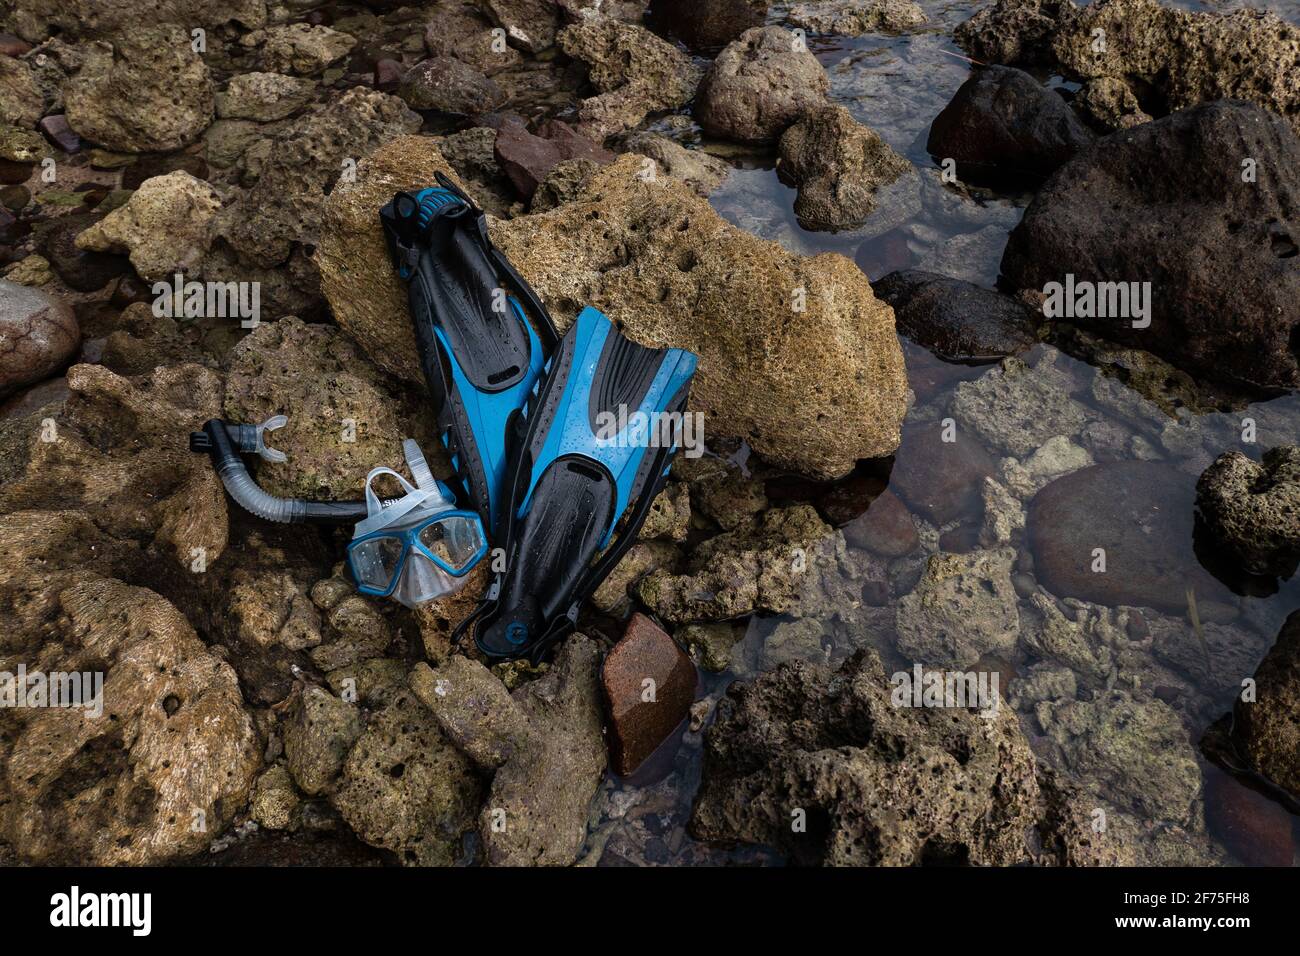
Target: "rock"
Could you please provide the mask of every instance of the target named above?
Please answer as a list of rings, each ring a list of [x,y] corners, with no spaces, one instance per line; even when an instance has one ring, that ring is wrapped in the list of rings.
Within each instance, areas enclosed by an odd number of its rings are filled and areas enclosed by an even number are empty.
[[[190,29],[198,27],[215,28],[237,23],[247,28],[261,27],[267,18],[266,0],[55,0],[16,0],[10,6],[13,29],[26,40],[38,43],[55,34],[62,34],[68,37],[94,37],[120,34],[143,23],[175,24]]]
[[[460,858],[462,834],[473,828],[474,815],[482,799],[482,788],[471,763],[444,737],[435,719],[410,691],[402,687],[391,692],[388,702],[370,716],[369,722],[344,761],[342,776],[331,801],[363,842],[395,852],[404,864],[424,866],[449,865]]]
[[[0,817],[4,838],[24,861],[43,864],[144,865],[164,863],[202,851],[247,802],[259,764],[259,746],[232,668],[209,652],[181,613],[156,593],[82,570],[51,574],[50,564],[25,585],[19,583],[27,571],[16,568],[0,573],[0,587],[35,592],[24,600],[25,627],[11,615],[7,621],[7,644],[30,671],[102,672],[101,715],[82,707],[30,710],[20,722],[14,710],[5,710],[5,798]],[[12,527],[5,531],[6,548],[14,548],[20,532]],[[43,646],[42,632],[62,634],[64,641]]]
[[[1060,435],[1071,436],[1078,433],[1088,419],[1088,411],[1071,397],[1073,385],[1067,370],[1057,363],[1059,353],[1048,351],[1033,367],[1014,357],[1005,359],[977,380],[959,383],[951,404],[952,413],[959,424],[976,432],[987,444],[1016,456],[1029,455],[1050,439]]]
[[[656,169],[687,183],[700,195],[706,198],[730,173],[731,167],[725,162],[712,156],[700,149],[687,149],[665,136],[650,132],[641,132],[629,137],[624,143],[627,150],[652,159],[656,164]]]
[[[325,791],[339,775],[350,750],[364,730],[359,710],[355,705],[336,697],[323,688],[312,686],[303,690],[297,699],[292,713],[281,725],[288,768],[299,788],[312,797]]]
[[[1060,95],[1041,86],[1032,76],[1017,69],[993,66],[979,69],[964,83],[931,126],[926,150],[941,160],[954,159],[962,178],[976,180],[1005,176],[1013,178],[1028,175],[1045,177],[1095,139]]]
[[[67,304],[40,291],[0,279],[0,396],[7,395],[26,385],[40,381],[50,376],[72,357],[80,343],[80,330],[73,310]]]
[[[1032,861],[1062,864],[1096,863],[1103,857],[1077,799],[1037,765],[1010,709],[1002,708],[989,720],[963,709],[895,707],[880,659],[871,651],[854,655],[837,673],[804,663],[786,664],[752,682],[734,682],[718,704],[716,722],[705,732],[703,780],[690,822],[691,835],[703,840],[738,840],[777,847],[797,864],[862,865],[912,865],[926,863],[1004,865]],[[793,818],[807,821],[804,829],[791,826]]]
[[[1110,606],[1152,607],[1178,616],[1187,613],[1189,587],[1201,601],[1223,598],[1226,590],[1198,565],[1192,551],[1193,501],[1191,479],[1177,469],[1156,462],[1128,461],[1095,465],[1054,480],[1035,495],[1028,508],[1027,533],[1037,579],[1055,594]],[[1102,557],[1095,550],[1104,551],[1104,571],[1094,571]]]
[[[651,113],[680,108],[691,100],[700,81],[701,71],[687,56],[643,27],[601,16],[585,18],[561,31],[556,38],[560,48],[569,56],[588,65],[588,79],[599,95],[585,99],[579,104],[578,113],[584,128],[589,129],[597,140],[636,127]]]
[[[701,361],[692,388],[690,409],[704,413],[712,436],[744,436],[766,461],[817,477],[832,478],[847,473],[858,459],[886,455],[896,446],[907,395],[901,355],[889,310],[871,296],[868,282],[851,261],[831,253],[806,260],[730,226],[685,185],[669,176],[643,181],[638,157],[626,156],[597,172],[580,198],[554,211],[495,224],[492,239],[540,294],[561,326],[586,303],[603,310],[635,340],[655,347],[672,345],[696,351]],[[356,183],[342,184],[330,195],[331,224],[317,251],[324,289],[337,319],[379,365],[412,382],[422,382],[405,303],[405,291],[393,275],[374,209],[408,183],[432,181],[434,171],[445,166],[427,140],[417,137],[394,143],[363,163]],[[737,366],[738,356],[766,355],[763,363]],[[803,288],[803,312],[792,311],[791,295]],[[688,317],[673,303],[696,303]],[[838,426],[829,434],[821,423],[832,418]]]
[[[511,698],[508,689],[494,674],[481,664],[459,655],[451,655],[434,670],[421,661],[411,673],[410,685],[413,692],[435,716],[447,737],[483,771],[494,771],[518,755],[532,750],[531,731],[526,716]]]
[[[587,159],[574,159],[560,161],[550,171],[534,193],[529,204],[529,212],[538,213],[553,209],[572,201],[582,194],[598,166],[594,161]]]
[[[270,141],[269,156],[254,187],[228,208],[223,218],[223,232],[244,261],[266,269],[284,263],[296,243],[311,244],[316,241],[319,224],[328,193],[342,173],[345,160],[357,159],[389,139],[418,128],[421,120],[399,98],[355,87],[321,108],[296,119]]]
[[[522,58],[518,51],[503,43],[498,43],[493,34],[493,24],[475,3],[462,0],[443,0],[434,7],[433,15],[426,26],[424,35],[426,50],[431,57],[455,57],[483,74],[489,75],[519,63]]]
[[[506,100],[506,95],[497,84],[470,66],[453,57],[440,56],[427,59],[415,65],[404,75],[397,93],[412,108],[462,114],[487,113],[501,106]]]
[[[251,121],[219,119],[212,124],[205,133],[206,150],[205,154],[207,162],[215,169],[227,169],[235,165],[250,146],[262,139],[259,124]]]
[[[954,37],[959,46],[973,57],[984,62],[1028,66],[1053,66],[1056,62],[1051,50],[1051,42],[1059,20],[1063,23],[1076,14],[1078,8],[1069,0],[996,0],[995,4],[983,8],[954,30]]]
[[[1288,197],[1300,191],[1300,141],[1286,123],[1260,109],[1241,103],[1222,102],[1189,109],[1111,136],[1078,155],[1045,184],[1010,237],[1000,267],[1011,288],[1042,290],[1047,282],[1109,282],[1116,280],[1111,263],[1125,261],[1124,282],[1151,282],[1149,328],[1135,328],[1136,317],[1076,317],[1073,321],[1114,341],[1152,351],[1190,373],[1252,387],[1294,387],[1300,383],[1300,361],[1290,348],[1300,319],[1292,304],[1300,299],[1300,272],[1291,260],[1300,226]],[[1243,156],[1272,172],[1243,185]],[[1205,183],[1204,188],[1189,192],[1186,182]]]
[[[93,223],[96,217],[89,214],[73,214],[52,220],[47,227],[37,230],[38,245],[45,254],[54,270],[68,287],[77,292],[92,292],[101,289],[112,280],[131,272],[130,260],[123,255],[94,252],[80,249],[75,244],[78,234]]]
[[[74,153],[80,150],[81,145],[80,138],[73,132],[68,123],[66,116],[61,113],[45,117],[40,121],[39,128],[49,141],[67,153]]]
[[[309,102],[315,91],[315,82],[275,73],[255,72],[232,76],[225,91],[215,95],[215,114],[222,119],[242,119],[260,122],[271,122],[287,118]]]
[[[614,772],[624,776],[632,774],[685,719],[695,696],[696,672],[692,661],[665,632],[644,615],[635,612],[629,621],[623,637],[608,654],[602,672],[602,687],[609,714],[611,758]]]
[[[876,208],[876,190],[911,171],[911,165],[888,146],[875,131],[855,121],[843,106],[823,106],[809,109],[780,136],[778,170],[783,180],[795,183],[799,189],[793,209],[805,229],[831,230],[846,229],[861,225]]]
[[[380,463],[397,468],[404,460],[401,445],[411,408],[393,383],[369,364],[356,346],[333,326],[305,324],[292,316],[273,323],[264,323],[231,351],[225,395],[225,419],[243,423],[260,423],[275,414],[286,414],[289,422],[267,439],[269,443],[289,456],[285,463],[260,462],[257,481],[271,495],[319,500],[360,500],[367,472]]]
[[[765,20],[768,4],[767,0],[651,0],[648,12],[653,22],[691,48],[711,52],[721,48],[751,28],[761,26]]]
[[[1017,354],[1026,350],[1036,342],[1034,315],[1017,300],[963,281],[917,270],[893,272],[872,284],[874,292],[893,307],[898,331],[946,360],[953,361],[987,360]]]
[[[838,572],[838,551],[844,548],[842,536],[824,523],[810,505],[798,505],[788,508],[773,509],[732,531],[712,537],[695,549],[685,574],[675,574],[665,568],[651,573],[636,585],[636,592],[641,601],[663,619],[672,623],[726,620],[758,611],[774,613],[799,613],[805,598],[814,599],[815,579],[821,572]]]
[[[10,281],[16,284],[32,287],[38,287],[46,285],[54,279],[54,275],[50,267],[50,263],[42,255],[32,254],[6,268],[3,274]]]
[[[1085,83],[1072,102],[1074,108],[1095,126],[1106,132],[1128,128],[1150,121],[1152,117],[1143,111],[1134,93],[1124,81],[1113,77],[1099,77]]]
[[[680,561],[680,551],[674,544],[661,541],[636,541],[609,575],[594,592],[590,600],[593,606],[605,613],[618,616],[625,614],[630,601],[629,593],[635,584],[652,571],[664,568],[675,570]]]
[[[1300,704],[1300,612],[1292,612],[1281,629],[1276,642],[1255,671],[1255,698],[1249,701],[1238,699],[1234,707],[1231,734],[1237,753],[1245,760],[1247,767],[1289,793],[1294,798],[1300,798],[1300,729],[1295,718]]]
[[[867,511],[844,527],[844,535],[848,543],[886,557],[901,557],[911,553],[919,546],[919,539],[912,516],[901,500],[892,491],[884,490],[872,501]]]
[[[685,482],[670,480],[655,498],[639,533],[640,540],[662,539],[666,541],[685,542],[689,536],[691,525],[691,507],[689,486]]]
[[[258,779],[249,809],[249,815],[261,828],[269,830],[286,830],[294,828],[301,803],[288,770],[283,764],[276,764],[264,772]]]
[[[946,441],[942,423],[932,423],[908,429],[896,456],[896,463],[891,475],[891,488],[906,502],[936,525],[941,526],[973,512],[978,506],[980,489],[983,479],[996,474],[997,465],[975,436],[965,429],[957,428],[952,434],[953,441]]]
[[[304,76],[316,75],[348,54],[356,44],[356,39],[348,34],[323,26],[298,22],[274,26],[245,35],[240,42],[245,47],[260,46],[261,63],[264,70],[273,73],[288,73]]]
[[[1277,446],[1264,454],[1262,465],[1237,452],[1229,452],[1222,455],[1202,474],[1197,484],[1197,507],[1216,541],[1241,563],[1246,570],[1255,574],[1275,574],[1287,579],[1293,574],[1300,559],[1300,446]]]
[[[136,190],[147,180],[178,171],[187,172],[195,178],[203,180],[208,178],[209,171],[202,157],[191,153],[175,153],[177,154],[135,157],[131,163],[123,170],[121,183],[123,190]]]
[[[16,127],[2,127],[0,131],[0,158],[16,166],[18,170],[26,174],[21,176],[16,174],[11,178],[17,183],[26,182],[30,175],[33,164],[46,158],[50,153],[45,139],[33,130]]]
[[[9,56],[0,56],[0,122],[28,129],[35,125],[41,117],[43,100],[31,70],[25,61]]]
[[[1046,485],[1056,478],[1089,466],[1095,463],[1091,454],[1061,434],[1048,440],[1022,462],[1012,458],[1004,458],[999,467],[999,478],[1009,491],[1021,498],[1031,498]]]
[[[102,252],[127,252],[140,278],[150,282],[170,280],[174,274],[193,272],[209,249],[213,219],[222,206],[219,195],[212,186],[181,171],[146,180],[124,205],[77,236],[76,245],[81,249]]]
[[[536,134],[529,132],[522,122],[512,121],[503,124],[496,134],[494,145],[494,157],[521,197],[530,201],[538,187],[558,164],[571,160],[586,160],[599,165],[605,165],[613,161],[615,156],[562,121],[554,120],[543,123]]]
[[[910,0],[833,0],[829,3],[821,2],[796,4],[790,8],[787,19],[790,24],[814,33],[853,37],[876,32],[901,32],[926,23],[926,17],[920,6]]]
[[[1224,773],[1210,773],[1205,780],[1205,811],[1207,827],[1212,834],[1225,844],[1234,855],[1248,866],[1288,867],[1292,865],[1295,851],[1291,816],[1281,805]]]
[[[510,44],[529,53],[538,53],[554,46],[560,22],[560,7],[557,0],[481,0],[481,7],[493,23],[505,29]]]
[[[130,153],[174,151],[196,141],[214,118],[213,85],[203,58],[191,49],[189,33],[178,27],[147,26],[134,28],[110,42],[96,41],[86,47],[83,66],[64,86],[66,121],[79,136],[112,150]]]
[[[1016,550],[1009,548],[960,554],[931,554],[917,588],[898,602],[897,625],[899,650],[915,662],[943,667],[969,667],[987,653],[1011,654],[1015,648],[1019,626],[1018,598],[1011,583],[1011,571],[1016,559]]]
[[[718,458],[702,457],[696,460],[678,456],[673,465],[673,475],[689,483],[693,510],[714,522],[725,531],[734,530],[748,523],[769,507],[769,500],[765,492],[765,482],[756,476],[746,474],[731,462]]]
[[[757,27],[746,31],[720,53],[701,82],[694,106],[695,117],[705,131],[713,135],[745,142],[773,142],[806,112],[825,103],[829,82],[817,58],[800,45],[793,34],[778,27]]]
[[[599,653],[595,643],[579,633],[569,638],[559,649],[552,667],[544,676],[521,687],[511,695],[530,726],[532,744],[523,755],[502,765],[497,771],[481,813],[479,830],[488,864],[498,866],[539,865],[568,866],[576,860],[585,841],[590,805],[606,767],[598,675]]]
[[[1194,751],[1176,711],[1158,699],[1139,699],[1120,689],[1096,694],[1091,700],[1068,700],[1058,704],[1044,703],[1035,711],[1048,739],[1056,747],[1061,764],[1074,778],[1085,780],[1090,791],[1154,821],[1189,822],[1200,793],[1201,776]]]
[[[720,673],[731,667],[733,648],[744,636],[744,628],[738,628],[727,622],[708,624],[694,624],[683,627],[677,633],[680,639],[691,649],[692,655],[704,670],[714,673]]]

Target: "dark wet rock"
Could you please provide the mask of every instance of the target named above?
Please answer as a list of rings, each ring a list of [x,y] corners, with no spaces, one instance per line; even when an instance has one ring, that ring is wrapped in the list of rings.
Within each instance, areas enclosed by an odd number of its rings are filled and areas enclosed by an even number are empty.
[[[203,850],[247,802],[260,761],[258,742],[231,666],[209,652],[183,614],[156,593],[101,576],[90,569],[123,554],[74,511],[7,514],[2,522],[6,551],[14,557],[0,573],[8,658],[29,670],[103,673],[102,713],[94,715],[81,708],[49,708],[29,710],[21,720],[12,708],[0,714],[6,745],[0,833],[24,861],[49,864],[146,865],[167,862]],[[77,568],[68,558],[84,550]],[[46,644],[52,634],[64,640]]]
[[[556,40],[565,54],[588,65],[588,79],[599,95],[582,100],[577,109],[582,127],[598,140],[637,127],[648,114],[682,107],[691,100],[700,81],[701,71],[689,58],[675,47],[639,25],[623,23],[608,17],[587,17],[561,31]]]
[[[42,380],[56,371],[74,354],[80,343],[80,330],[72,308],[65,303],[38,290],[0,279],[0,396],[5,396],[26,385]]]
[[[505,29],[510,45],[531,53],[538,53],[553,46],[559,29],[561,16],[559,3],[555,0],[481,0],[481,7],[493,23]]]
[[[321,72],[347,55],[357,43],[353,36],[324,26],[299,22],[274,26],[245,35],[239,42],[247,48],[258,48],[262,68],[268,72],[311,76]]]
[[[0,55],[16,59],[32,49],[31,44],[11,33],[0,33]]]
[[[77,248],[97,252],[127,252],[137,274],[147,282],[169,280],[177,273],[191,273],[196,269],[210,247],[214,219],[221,207],[220,194],[210,185],[181,170],[145,181],[123,205],[79,234],[75,241]]]
[[[370,845],[394,851],[404,863],[412,865],[450,865],[460,857],[462,835],[473,828],[483,789],[471,762],[451,744],[431,714],[408,689],[392,690],[389,701],[373,714],[344,762],[342,777],[331,800],[357,835]]]
[[[1017,300],[967,282],[918,270],[892,273],[873,283],[873,291],[893,307],[898,331],[943,358],[952,361],[985,360],[1021,353],[1035,343],[1036,316]]]
[[[825,103],[829,82],[817,58],[799,43],[794,34],[779,27],[763,27],[748,30],[724,49],[714,61],[698,90],[694,110],[697,121],[709,134],[745,142],[773,142],[807,111]]]
[[[389,93],[395,93],[406,73],[406,68],[397,60],[386,57],[376,61],[373,72],[373,82],[376,89]]]
[[[693,701],[697,678],[694,665],[673,639],[646,616],[635,612],[629,621],[623,637],[607,655],[602,672],[602,686],[610,720],[611,763],[615,772],[625,776],[634,772],[686,717]]]
[[[131,271],[130,263],[125,255],[82,250],[75,245],[78,235],[92,224],[95,218],[87,214],[78,214],[57,219],[39,236],[39,245],[54,270],[68,287],[79,292],[92,292],[101,289],[112,280]]]
[[[451,56],[488,75],[517,64],[523,59],[514,47],[498,42],[493,33],[493,23],[476,3],[459,0],[441,0],[433,9],[424,34],[426,50],[431,57]]]
[[[31,163],[13,161],[8,159],[0,158],[0,182],[9,185],[15,185],[25,183],[31,176],[33,167]]]
[[[670,177],[643,180],[644,159],[628,154],[596,172],[579,198],[552,211],[493,224],[493,239],[559,317],[575,315],[578,301],[602,309],[639,342],[692,349],[701,359],[691,392],[691,409],[704,413],[715,438],[743,436],[765,460],[817,478],[839,478],[859,460],[891,453],[907,398],[902,358],[889,309],[872,297],[868,282],[849,260],[832,254],[802,258],[729,225],[688,186]],[[396,182],[426,182],[447,165],[427,139],[411,136],[375,152],[361,166],[357,182],[330,194],[332,225],[315,253],[334,315],[380,366],[412,382],[422,381],[402,287],[394,277],[374,211]],[[809,289],[797,336],[790,335],[791,295],[801,287]],[[736,373],[735,355],[768,355],[769,360]],[[698,302],[698,309],[682,312],[682,301]],[[832,418],[838,426],[829,432],[822,425]]]
[[[748,29],[763,25],[769,0],[651,0],[648,12],[654,24],[692,48],[708,51],[717,50],[738,37]]]
[[[1210,773],[1205,782],[1205,806],[1206,822],[1210,832],[1225,844],[1232,853],[1246,865],[1288,867],[1292,865],[1295,850],[1291,815],[1277,802],[1223,773]]]
[[[286,760],[294,781],[303,792],[313,796],[324,792],[339,775],[350,750],[363,731],[363,722],[357,706],[335,696],[324,688],[313,686],[304,689],[294,703],[292,712],[281,725]]]
[[[891,474],[891,488],[915,509],[937,525],[943,525],[965,514],[972,513],[978,508],[981,480],[997,474],[997,462],[967,429],[956,428],[953,442],[945,442],[941,423],[930,423],[909,428],[896,455],[896,463]]]
[[[81,147],[80,138],[72,130],[68,123],[66,116],[62,114],[55,114],[43,118],[39,125],[41,132],[55,145],[67,153],[76,153]]]
[[[1096,138],[1078,118],[1060,95],[1043,87],[1036,79],[1020,70],[995,66],[979,69],[962,86],[932,124],[926,148],[935,158],[956,160],[958,174],[964,179],[1023,175],[1046,176]]]
[[[224,234],[244,262],[267,269],[284,263],[297,243],[314,244],[327,193],[342,175],[346,159],[356,160],[387,140],[419,128],[420,118],[399,99],[376,91],[354,88],[318,109],[297,118],[271,140],[268,157],[255,184],[241,200],[226,208]]]
[[[793,208],[803,228],[827,230],[847,229],[860,225],[876,210],[876,191],[911,171],[911,165],[888,146],[875,131],[857,122],[845,107],[829,105],[808,110],[780,136],[778,170],[782,179],[795,184],[799,189]]]
[[[475,114],[489,112],[504,104],[506,96],[497,84],[470,66],[452,57],[440,56],[427,59],[414,66],[405,74],[397,93],[411,108],[461,114]]]
[[[225,119],[243,119],[261,122],[272,122],[286,118],[309,102],[315,90],[314,82],[276,73],[256,72],[236,75],[229,80],[226,90],[215,95],[216,116]]]
[[[700,195],[706,197],[726,179],[731,169],[729,164],[699,149],[689,149],[660,134],[649,132],[641,132],[628,137],[623,144],[625,149],[654,160],[657,170],[688,183]]]
[[[1262,463],[1257,463],[1238,452],[1229,452],[1222,455],[1203,473],[1197,484],[1197,507],[1215,540],[1252,573],[1290,577],[1300,560],[1300,447],[1292,445],[1273,448],[1264,454]]]
[[[1015,549],[1007,548],[958,554],[941,552],[930,556],[916,588],[897,603],[898,650],[915,662],[942,667],[969,667],[987,653],[1006,655],[1014,653],[1019,629],[1018,597],[1011,583],[1011,573],[1016,557]]]
[[[1249,768],[1290,793],[1293,798],[1300,799],[1300,723],[1296,718],[1300,711],[1300,610],[1290,615],[1278,635],[1277,641],[1255,671],[1255,699],[1250,701],[1239,699],[1234,706],[1231,734],[1236,750],[1245,760]]]
[[[1035,495],[1028,508],[1027,531],[1037,579],[1055,594],[1110,606],[1151,607],[1174,614],[1187,613],[1189,587],[1199,600],[1223,598],[1227,591],[1197,564],[1192,549],[1194,495],[1191,478],[1176,468],[1156,462],[1128,461],[1101,464],[1075,471],[1051,482]],[[1104,550],[1105,572],[1092,570],[1099,558],[1095,549]]]
[[[886,557],[901,557],[914,551],[919,546],[919,539],[911,513],[899,498],[891,491],[885,490],[873,499],[867,511],[844,527],[844,535],[848,543]]]
[[[497,131],[494,147],[494,154],[498,165],[509,178],[522,198],[531,199],[538,187],[558,164],[567,160],[582,159],[601,165],[611,163],[615,156],[564,122],[556,120],[545,121],[534,134],[520,120],[510,120]]]
[[[1282,120],[1245,103],[1221,102],[1187,110],[1113,135],[1078,155],[1046,182],[1011,235],[1000,267],[1011,288],[1041,290],[1050,282],[1064,283],[1068,272],[1079,282],[1151,282],[1150,328],[1133,328],[1134,317],[1074,318],[1076,322],[1115,341],[1148,350],[1193,373],[1250,386],[1293,387],[1300,383],[1300,360],[1292,349],[1299,325],[1300,277],[1294,258],[1300,223],[1293,196],[1300,194],[1300,140]],[[1243,182],[1243,156],[1257,161],[1258,181]]]
[[[135,28],[109,42],[97,41],[87,48],[83,66],[65,85],[66,120],[80,137],[114,150],[133,153],[176,150],[197,140],[214,117],[213,85],[203,58],[192,50],[189,33],[179,27],[146,26]]]
[[[203,180],[209,178],[209,169],[202,156],[188,153],[165,154],[142,156],[136,158],[123,170],[121,183],[123,190],[136,190],[147,180],[179,171],[185,172],[197,179]],[[109,168],[117,168],[112,163]]]
[[[836,673],[812,664],[786,664],[754,681],[733,683],[718,706],[716,722],[706,731],[703,781],[689,826],[696,839],[742,841],[776,846],[795,863],[841,865],[910,865],[928,863],[1003,865],[1024,862],[1082,864],[1099,862],[1107,856],[1087,828],[1086,812],[1077,797],[1038,766],[1009,707],[989,720],[970,710],[896,707],[891,701],[891,687],[874,652],[856,654]]]
[[[927,18],[920,6],[910,0],[833,0],[829,2],[801,3],[791,7],[787,18],[790,25],[815,33],[842,36],[856,36],[878,32],[899,32],[924,24]]]

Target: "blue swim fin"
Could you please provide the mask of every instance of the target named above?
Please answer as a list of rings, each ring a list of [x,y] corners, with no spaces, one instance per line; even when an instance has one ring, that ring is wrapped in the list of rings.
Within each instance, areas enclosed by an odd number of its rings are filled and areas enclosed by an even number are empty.
[[[626,339],[600,311],[586,307],[562,339],[524,407],[509,469],[510,507],[497,539],[505,551],[505,562],[478,611],[459,630],[473,626],[477,646],[490,658],[539,658],[576,623],[579,607],[611,571],[634,541],[656,495],[661,490],[681,437],[681,419],[698,358],[685,350],[648,348]]]
[[[502,521],[509,437],[518,432],[511,422],[540,377],[545,360],[555,347],[559,336],[541,300],[489,239],[484,214],[448,178],[438,175],[438,187],[399,194],[379,211],[391,255],[401,277],[407,281],[410,310],[425,378],[434,399],[441,440],[448,449],[467,503],[481,514],[493,538]]]

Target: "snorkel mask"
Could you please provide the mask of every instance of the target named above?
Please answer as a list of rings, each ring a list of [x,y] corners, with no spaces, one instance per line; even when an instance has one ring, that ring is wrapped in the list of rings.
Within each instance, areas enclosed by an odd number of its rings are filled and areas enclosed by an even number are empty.
[[[405,439],[403,449],[415,486],[389,467],[376,467],[367,476],[364,489],[368,516],[357,523],[353,539],[346,550],[349,567],[361,593],[392,598],[410,607],[453,593],[465,583],[465,577],[486,553],[487,543],[481,519],[476,512],[457,509],[452,494],[432,474],[415,440]],[[372,481],[381,474],[394,477],[406,493],[401,497],[383,502],[373,490]]]

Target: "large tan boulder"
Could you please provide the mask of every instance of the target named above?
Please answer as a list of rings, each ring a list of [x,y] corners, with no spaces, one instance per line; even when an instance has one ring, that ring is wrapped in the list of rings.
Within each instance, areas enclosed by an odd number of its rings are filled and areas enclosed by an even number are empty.
[[[867,279],[851,261],[835,253],[803,258],[727,224],[688,185],[670,177],[641,178],[642,158],[626,155],[595,174],[575,200],[546,213],[492,224],[493,239],[544,299],[562,329],[585,304],[603,310],[632,338],[646,345],[687,347],[701,356],[690,408],[703,413],[705,438],[740,437],[771,462],[823,479],[842,475],[860,458],[888,455],[898,446],[900,423],[908,401],[907,382],[891,309],[874,297]],[[340,183],[329,197],[316,257],[324,291],[339,322],[381,367],[413,383],[422,380],[403,289],[389,262],[377,212],[396,190],[428,185],[437,171],[451,173],[431,138],[403,137],[386,144],[362,163],[354,183]]]

